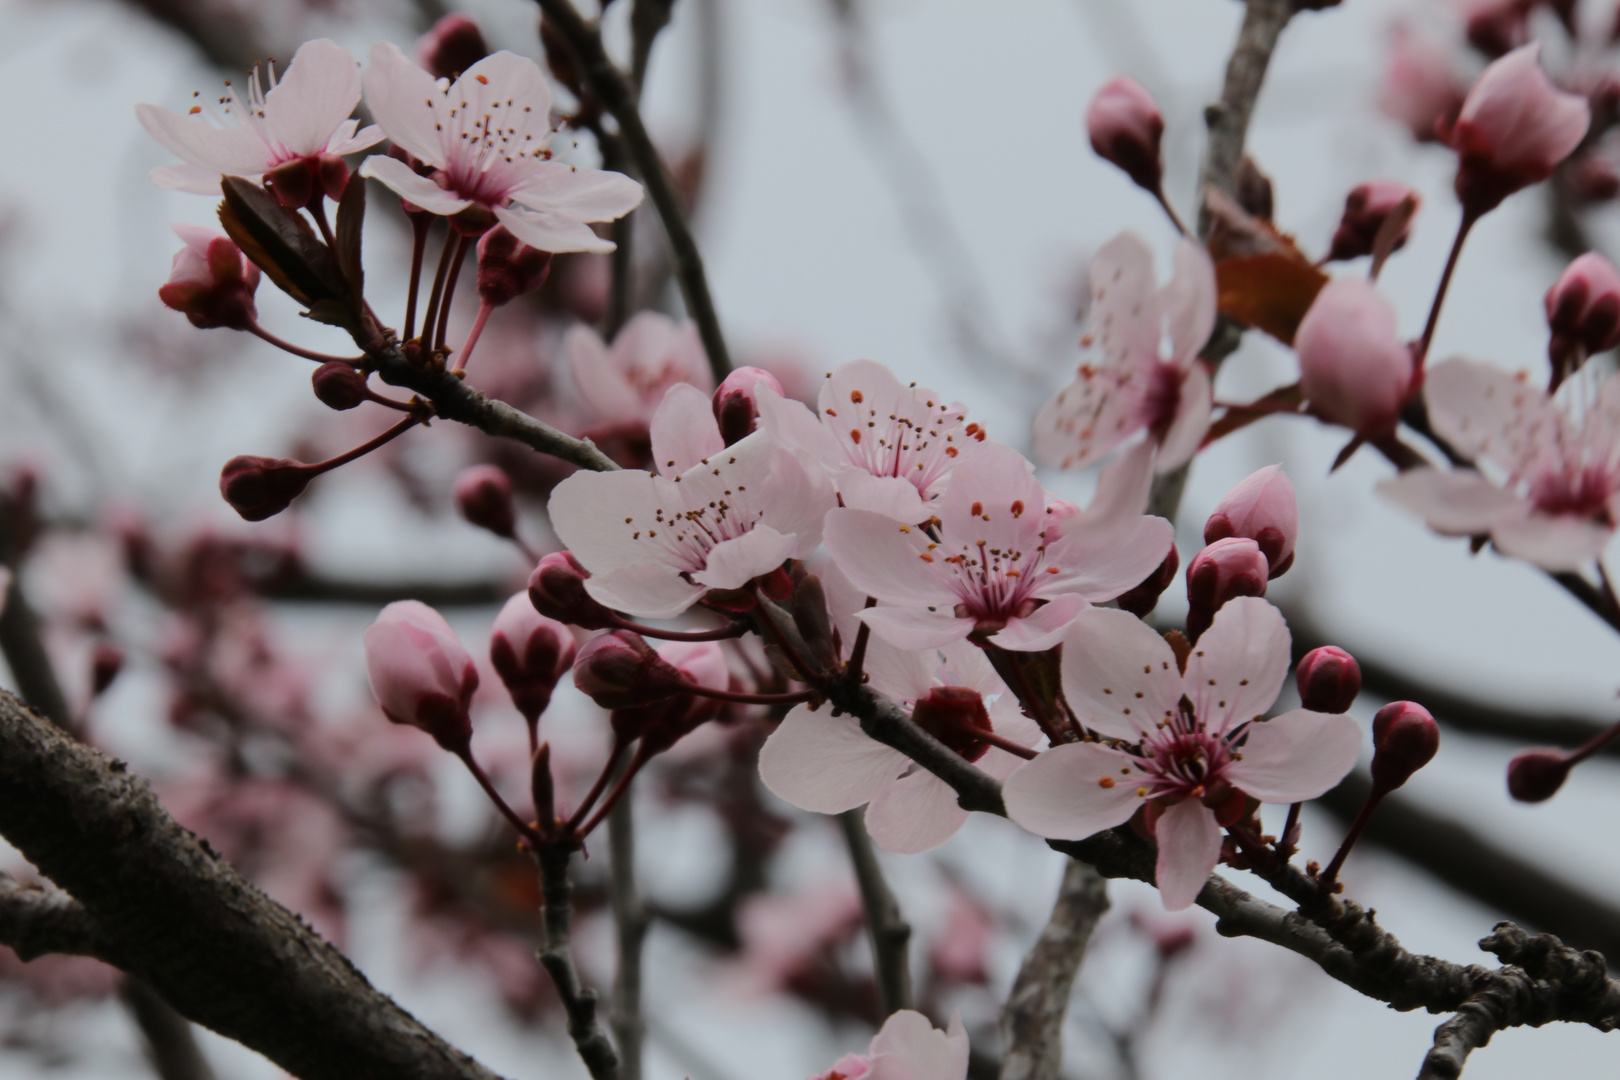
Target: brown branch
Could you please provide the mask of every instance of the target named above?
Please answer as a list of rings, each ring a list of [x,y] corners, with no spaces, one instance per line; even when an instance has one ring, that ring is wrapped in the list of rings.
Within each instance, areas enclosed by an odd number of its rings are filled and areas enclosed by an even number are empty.
[[[608,822],[610,874],[610,902],[617,934],[618,964],[614,985],[612,1025],[620,1056],[620,1080],[640,1080],[642,1072],[642,1050],[645,1034],[642,1000],[642,960],[648,917],[637,890],[635,867],[635,844],[632,799],[625,796],[610,812]]]
[[[434,1034],[375,988],[342,955],[290,912],[267,898],[165,812],[144,782],[96,751],[79,744],[23,707],[10,693],[0,695],[0,833],[94,916],[102,958],[143,979],[183,1015],[261,1053],[302,1080],[351,1080],[358,1076],[411,1080],[492,1080],[495,1075]]]
[[[717,385],[731,371],[731,362],[709,290],[700,250],[686,220],[680,194],[640,115],[632,82],[608,57],[597,28],[583,17],[571,0],[536,0],[579,60],[580,68],[598,98],[619,124],[619,135],[636,164],[638,173],[661,219],[675,257],[676,273],[689,315],[696,324]]]
[[[569,1033],[593,1080],[615,1080],[619,1071],[619,1059],[596,1014],[597,995],[585,986],[574,964],[571,952],[572,884],[569,878],[570,849],[557,845],[548,845],[537,852],[544,902],[543,917],[544,943],[539,955],[540,962],[550,976],[567,1015]]]
[[[908,947],[912,931],[884,877],[864,821],[862,809],[856,808],[836,815],[850,854],[851,862],[861,896],[864,917],[872,950],[879,1009],[882,1020],[899,1010],[912,1008],[912,994]]]
[[[1096,925],[1109,906],[1105,878],[1085,862],[1069,859],[1051,917],[1022,964],[1001,1015],[1000,1025],[1004,1054],[999,1072],[1000,1080],[1059,1080],[1062,1062],[1062,1034],[1073,985]]]
[[[0,943],[11,948],[24,963],[48,954],[76,955],[103,959],[105,954],[100,930],[91,914],[70,896],[48,884],[24,885],[0,870]]]
[[[139,978],[125,977],[119,994],[144,1037],[149,1061],[160,1080],[214,1080],[215,1074],[198,1046],[190,1024]]]

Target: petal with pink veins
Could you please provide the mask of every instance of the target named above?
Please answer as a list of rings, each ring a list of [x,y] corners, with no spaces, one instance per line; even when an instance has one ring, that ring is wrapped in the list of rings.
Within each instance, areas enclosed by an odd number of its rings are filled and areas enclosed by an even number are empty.
[[[371,155],[361,164],[359,172],[362,177],[376,179],[402,198],[430,213],[444,215],[454,214],[470,205],[470,201],[443,189],[430,178],[421,176],[403,162],[385,155]]]
[[[815,710],[801,704],[792,709],[763,745],[759,755],[760,778],[766,787],[785,801],[808,811],[837,814],[869,802],[912,764],[905,755],[866,736],[852,714],[834,715],[828,706]]]
[[[660,474],[668,478],[680,475],[706,459],[725,450],[725,444],[718,427],[709,395],[685,382],[668,389],[650,424],[650,436],[654,463]]]
[[[1091,606],[1083,596],[1071,592],[1055,597],[1035,609],[1030,615],[1010,620],[1006,627],[994,634],[993,643],[1002,648],[1017,651],[1042,651],[1056,645],[1079,614]]]
[[[1165,909],[1173,911],[1182,910],[1192,905],[1217,864],[1222,842],[1222,832],[1211,810],[1195,799],[1187,798],[1166,810],[1157,822],[1155,831],[1158,844],[1156,879]]]
[[[1076,618],[1064,640],[1061,675],[1064,694],[1079,721],[1088,728],[1118,738],[1134,739],[1144,732],[1152,731],[1163,718],[1174,715],[1183,692],[1183,681],[1171,649],[1162,637],[1133,615],[1116,609],[1091,608]]]
[[[1127,821],[1144,799],[1138,792],[1142,774],[1134,769],[1132,756],[1096,743],[1068,743],[1054,747],[1010,774],[1003,787],[1003,796],[1009,818],[1027,830],[1048,839],[1081,840]]]
[[[269,166],[269,155],[263,141],[251,131],[237,127],[217,127],[200,118],[191,118],[157,106],[143,103],[136,106],[137,118],[148,133],[159,143],[187,163],[217,174],[248,176],[260,176]]]
[[[1347,714],[1329,714],[1297,709],[1249,726],[1244,743],[1224,775],[1237,787],[1260,802],[1287,804],[1315,799],[1339,783],[1356,764],[1362,736],[1360,725]]]
[[[278,83],[265,95],[263,113],[267,133],[291,154],[301,158],[325,152],[334,133],[350,116],[361,97],[361,77],[354,57],[345,49],[328,39],[317,39],[301,44]]]
[[[583,169],[558,161],[543,161],[530,164],[531,177],[510,193],[516,201],[537,210],[558,212],[587,221],[614,221],[639,206],[645,194],[641,185],[622,173],[592,169]]]
[[[1141,583],[1158,568],[1168,554],[1173,541],[1173,527],[1162,517],[1139,516],[1119,522],[1104,521],[1101,527],[1092,528],[1089,516],[1083,516],[1077,526],[1067,528],[1056,544],[1049,550],[1038,595],[1050,596],[1058,592],[1074,592],[1095,603],[1112,599]]]
[[[913,607],[936,607],[943,616],[952,614],[957,597],[930,567],[929,538],[919,529],[869,511],[836,508],[825,515],[824,538],[829,554],[855,587],[884,602]]]
[[[599,237],[588,225],[576,218],[563,213],[530,209],[515,203],[505,207],[492,207],[495,217],[523,242],[539,250],[557,253],[605,253],[613,251],[616,245],[611,241]]]
[[[913,854],[931,850],[943,844],[956,834],[970,815],[958,805],[956,792],[942,780],[919,767],[915,772],[888,785],[872,799],[865,812],[865,824],[875,843],[884,850],[904,854]]]
[[[1224,604],[1216,614],[1212,625],[1198,640],[1186,665],[1185,687],[1204,726],[1217,735],[1265,713],[1275,701],[1289,672],[1291,636],[1281,613],[1270,603],[1258,597],[1239,597]]]
[[[448,165],[441,142],[442,126],[435,118],[437,113],[448,112],[449,106],[434,77],[416,65],[393,42],[377,42],[371,48],[368,68],[363,79],[365,101],[374,120],[392,142],[422,161],[438,169]]]
[[[710,588],[729,589],[741,588],[755,577],[771,572],[792,556],[797,545],[797,537],[783,534],[767,525],[758,524],[742,535],[716,544],[708,553],[705,568],[690,574],[693,580]]]

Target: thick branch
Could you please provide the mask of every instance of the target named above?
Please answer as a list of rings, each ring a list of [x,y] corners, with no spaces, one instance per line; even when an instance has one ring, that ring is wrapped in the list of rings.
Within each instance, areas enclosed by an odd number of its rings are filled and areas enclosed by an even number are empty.
[[[1208,234],[1208,216],[1202,193],[1212,187],[1229,195],[1234,192],[1237,170],[1244,153],[1248,126],[1273,53],[1282,32],[1296,11],[1296,0],[1247,0],[1238,38],[1228,61],[1221,100],[1205,108],[1205,118],[1209,136],[1199,180],[1200,235]]]
[[[873,955],[879,1010],[884,1020],[898,1010],[911,1008],[911,980],[908,949],[912,926],[902,917],[897,901],[888,887],[866,828],[862,809],[857,808],[836,815],[850,853],[852,865],[862,899],[863,911]]]
[[[12,695],[0,693],[0,832],[44,873],[78,900],[99,926],[102,958],[145,980],[183,1015],[256,1050],[302,1080],[352,1080],[359,1076],[401,1080],[493,1080],[495,1075],[435,1035],[375,988],[336,950],[285,909],[264,896],[165,812],[144,782],[92,749],[80,745],[27,710]]]
[[[553,844],[538,851],[544,904],[543,915],[544,944],[539,955],[540,962],[550,976],[567,1015],[569,1033],[593,1080],[615,1080],[619,1071],[619,1058],[596,1016],[597,995],[585,986],[574,964],[571,952],[572,886],[569,876],[570,850]]]
[[[24,885],[0,870],[0,943],[11,948],[25,963],[49,953],[104,958],[105,953],[99,929],[94,919],[86,909],[66,893],[48,885]]]
[[[1057,1080],[1061,1076],[1063,1027],[1074,981],[1098,921],[1109,907],[1105,879],[1086,863],[1071,858],[1067,864],[1052,915],[1028,955],[1024,959],[1000,1019],[1003,1049],[999,1080]]]
[[[688,224],[680,194],[669,171],[644,125],[629,78],[609,59],[597,28],[585,19],[570,0],[537,0],[538,5],[572,49],[591,88],[619,125],[619,135],[637,166],[638,172],[661,219],[676,260],[676,273],[689,314],[698,328],[717,385],[732,368],[708,285],[700,252]]]

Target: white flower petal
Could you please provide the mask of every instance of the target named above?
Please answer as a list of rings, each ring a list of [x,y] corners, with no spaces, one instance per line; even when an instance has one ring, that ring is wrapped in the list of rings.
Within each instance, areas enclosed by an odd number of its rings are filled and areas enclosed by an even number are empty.
[[[1424,397],[1435,432],[1468,458],[1484,457],[1515,473],[1534,461],[1544,449],[1554,444],[1565,422],[1544,392],[1507,372],[1483,363],[1453,358],[1430,367],[1425,375]]]
[[[327,150],[329,140],[354,110],[360,99],[361,79],[354,57],[345,49],[328,39],[317,39],[301,44],[278,83],[265,96],[263,108],[265,128],[270,136],[291,154],[300,157],[312,156]]]
[[[708,552],[705,569],[692,573],[693,580],[710,588],[731,589],[741,588],[754,578],[778,568],[792,555],[796,545],[796,538],[781,533],[767,525],[759,524],[740,536],[717,544]]]
[[[644,190],[639,183],[618,172],[578,167],[555,161],[537,161],[527,167],[532,176],[510,193],[516,201],[537,211],[550,212],[587,222],[596,222],[616,220],[637,207],[644,200]]]
[[[371,155],[363,161],[359,170],[360,176],[378,180],[402,198],[430,213],[446,216],[456,213],[472,204],[468,201],[440,187],[430,178],[420,176],[405,163],[385,155]]]
[[[956,834],[970,815],[958,805],[956,792],[941,779],[920,768],[910,775],[887,786],[872,799],[865,813],[866,826],[875,843],[884,850],[904,854],[913,854],[931,850],[943,844]]]
[[[1285,804],[1317,798],[1340,782],[1356,763],[1362,735],[1360,725],[1346,714],[1328,714],[1296,709],[1250,726],[1238,759],[1225,770],[1228,780],[1247,794],[1263,802]]]
[[[669,388],[650,424],[650,436],[654,463],[659,473],[667,477],[680,475],[709,457],[724,450],[725,445],[714,416],[710,396],[689,384],[681,383]]]
[[[759,762],[761,780],[776,796],[802,809],[829,814],[843,812],[868,802],[904,772],[911,763],[903,754],[866,736],[850,713],[835,716],[827,706],[813,711],[806,704],[793,708],[760,749]]]
[[[1175,414],[1161,444],[1155,468],[1161,475],[1187,463],[1197,452],[1210,427],[1213,404],[1212,382],[1208,367],[1201,361],[1195,359],[1188,368],[1182,380]]]
[[[1521,518],[1513,518],[1497,523],[1492,530],[1492,540],[1503,553],[1526,560],[1549,571],[1574,571],[1586,568],[1604,551],[1614,533],[1614,529],[1586,518],[1533,513]]]
[[[157,106],[143,103],[136,106],[137,119],[154,139],[185,162],[218,174],[252,177],[262,174],[269,166],[269,152],[262,140],[252,132],[238,127],[217,127],[200,118],[191,118]]]
[[[1209,629],[1199,638],[1188,661],[1185,676],[1185,692],[1192,698],[1197,715],[1209,731],[1218,734],[1265,713],[1275,701],[1289,672],[1291,637],[1282,615],[1271,603],[1256,597],[1239,597],[1222,605]]]
[[[946,610],[930,611],[923,608],[878,606],[860,611],[856,617],[871,626],[874,634],[899,648],[913,650],[937,648],[965,639],[975,628],[975,620],[971,618],[956,618]]]
[[[1065,696],[1079,721],[1089,728],[1114,737],[1134,739],[1176,711],[1184,686],[1172,651],[1164,639],[1136,617],[1116,609],[1091,608],[1079,614],[1065,637],[1062,659],[1062,680]]]
[[[1416,468],[1380,482],[1376,490],[1393,502],[1420,517],[1439,533],[1450,535],[1481,535],[1489,533],[1498,522],[1514,517],[1522,517],[1529,512],[1529,504],[1512,493],[1497,486],[1472,469],[1439,470],[1431,468]]]
[[[1156,880],[1166,910],[1182,910],[1192,905],[1217,864],[1221,847],[1222,832],[1215,820],[1213,812],[1196,799],[1188,798],[1166,810],[1156,823],[1158,850]]]
[[[447,166],[439,116],[449,112],[447,100],[433,76],[413,63],[393,42],[376,42],[371,49],[368,69],[363,79],[365,100],[374,120],[391,141],[422,161],[438,169]],[[448,115],[442,115],[443,122],[448,122]]]
[[[1125,773],[1134,761],[1128,755],[1096,743],[1070,743],[1053,747],[1011,774],[1004,783],[1003,796],[1009,818],[1027,830],[1050,839],[1080,840],[1127,821],[1143,801],[1131,779],[1140,779],[1140,772]]]
[[[557,253],[582,252],[603,253],[614,251],[615,243],[598,236],[589,226],[566,214],[538,211],[515,204],[507,207],[493,207],[496,218],[524,243],[539,250]]]

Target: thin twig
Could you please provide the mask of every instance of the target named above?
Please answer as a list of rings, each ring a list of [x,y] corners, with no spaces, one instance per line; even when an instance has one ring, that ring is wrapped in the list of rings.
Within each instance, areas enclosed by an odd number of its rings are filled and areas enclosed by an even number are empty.
[[[214,1080],[215,1074],[198,1046],[190,1024],[150,987],[138,978],[125,977],[119,995],[144,1036],[148,1060],[161,1080]]]
[[[625,797],[612,809],[608,821],[611,907],[617,935],[618,964],[614,983],[612,1025],[619,1052],[621,1080],[641,1080],[645,1028],[642,1001],[642,955],[648,920],[638,892],[635,871],[635,845],[632,799]]]
[[[911,980],[908,949],[911,930],[885,880],[865,825],[862,809],[855,808],[836,815],[847,845],[862,901],[863,911],[872,949],[881,1018],[885,1019],[898,1010],[911,1008]]]
[[[539,954],[540,962],[550,976],[567,1015],[569,1033],[580,1057],[594,1080],[616,1080],[619,1070],[619,1058],[596,1014],[597,995],[584,985],[571,955],[572,886],[569,876],[570,850],[560,845],[546,845],[537,852],[544,905],[543,914],[544,943]]]
[[[1062,1034],[1073,984],[1098,921],[1109,906],[1105,879],[1093,867],[1072,858],[1067,863],[1054,909],[1038,939],[1024,959],[1000,1017],[1003,1048],[999,1080],[1058,1080],[1062,1071]]]

